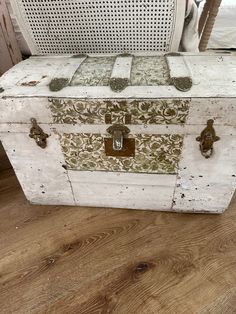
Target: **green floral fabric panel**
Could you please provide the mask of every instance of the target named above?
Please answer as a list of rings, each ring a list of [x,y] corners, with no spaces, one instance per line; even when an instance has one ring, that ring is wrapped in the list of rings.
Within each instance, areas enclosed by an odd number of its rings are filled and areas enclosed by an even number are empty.
[[[111,74],[115,60],[115,57],[88,57],[80,66],[78,69],[75,73],[70,85],[77,86],[75,85],[86,86],[108,86]]]
[[[160,56],[156,57],[134,57],[133,59],[131,75],[131,84],[129,85],[136,86],[147,86],[166,85],[170,85],[170,74],[168,65],[165,57],[163,56]]]
[[[87,100],[65,99],[49,99],[50,107],[52,114],[54,123],[63,123],[74,124],[78,123],[89,124],[105,124],[105,114],[111,114],[111,119],[112,123],[125,123],[125,114],[131,114],[131,124],[184,124],[189,112],[189,100],[180,99],[150,100]]]
[[[61,135],[60,139],[63,153],[65,157],[66,163],[69,169],[88,171],[107,171],[130,172],[152,173],[169,174],[173,174],[177,173],[178,165],[183,143],[183,137],[177,134],[171,135],[167,134],[163,135],[159,135],[137,134],[132,137],[135,138],[135,157],[115,157],[105,156],[104,140],[101,134],[92,134],[88,133],[74,134],[70,133]]]
[[[137,57],[133,57],[130,81],[130,85],[135,86],[149,86],[166,85],[170,85],[170,74],[168,65],[165,56],[147,57],[141,57],[135,56]],[[89,57],[83,62],[75,73],[70,85],[77,86],[75,85],[86,86],[109,86],[109,82],[116,57]]]

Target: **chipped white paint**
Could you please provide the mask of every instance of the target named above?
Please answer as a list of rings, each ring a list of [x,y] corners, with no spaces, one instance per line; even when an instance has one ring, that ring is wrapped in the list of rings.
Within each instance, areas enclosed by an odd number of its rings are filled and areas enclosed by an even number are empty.
[[[185,54],[186,67],[180,66],[182,58],[170,63],[170,69],[175,77],[186,76],[186,68],[193,78],[193,86],[189,92],[180,92],[173,86],[129,86],[119,93],[112,91],[109,86],[68,86],[57,92],[50,92],[48,85],[52,78],[57,76],[60,65],[72,61],[71,57],[39,57],[31,58],[19,64],[1,78],[0,85],[4,90],[0,95],[0,137],[19,180],[28,199],[33,203],[50,204],[64,204],[94,206],[121,207],[143,209],[219,213],[224,211],[228,206],[236,186],[236,57],[230,56],[208,55],[204,54],[196,56]],[[47,99],[51,97],[62,97],[66,98],[110,100],[123,99],[136,99],[140,100],[182,98],[190,100],[188,117],[185,124],[171,124],[129,125],[131,138],[133,134],[175,134],[184,135],[184,145],[180,162],[178,174],[168,175],[152,174],[69,171],[62,167],[65,162],[61,150],[58,138],[59,133],[98,133],[104,136],[109,125],[99,124],[54,124]],[[214,128],[221,141],[214,143],[214,153],[208,160],[202,156],[196,138],[205,127],[208,119],[214,119]],[[36,119],[45,132],[49,133],[48,146],[42,150],[28,135],[31,126],[29,121],[32,116]],[[128,77],[129,67],[125,69],[119,69],[117,63],[113,73]],[[73,59],[73,71],[77,66],[76,59]],[[63,75],[68,76],[66,65]],[[69,72],[70,78],[72,72],[70,67]]]
[[[190,101],[189,115],[186,124],[191,125],[205,124],[208,119],[214,119],[214,124],[216,125],[231,126],[236,127],[236,98],[225,98],[221,99],[213,98],[195,98]]]
[[[125,56],[118,56],[115,61],[112,72],[111,76],[111,80],[112,79],[118,78],[130,80],[131,70],[133,57],[131,56],[123,57]]]
[[[204,212],[222,212],[227,208],[236,188],[236,136],[222,136],[220,132],[219,134],[216,127],[216,131],[220,137],[220,141],[214,143],[214,151],[212,156],[208,159],[204,158],[200,153],[199,146],[196,141],[196,137],[192,135],[185,136],[184,144],[177,182],[175,192],[173,209],[177,211]]]
[[[110,87],[106,86],[98,86],[94,87],[90,86],[68,86],[57,92],[48,92],[48,86],[28,87],[21,86],[15,89],[11,88],[5,90],[1,96],[6,97],[50,97],[71,98],[84,99],[88,98],[95,99],[117,99],[142,98],[146,99],[163,98],[196,98],[201,96],[205,98],[223,98],[227,97],[234,98],[236,97],[236,81],[229,83],[226,87],[223,82],[213,86],[211,83],[202,83],[198,85],[193,85],[191,89],[183,94],[183,92],[179,91],[173,86],[141,86],[129,86],[119,93],[112,91]],[[2,84],[3,88],[6,86]]]
[[[205,129],[205,124],[199,125],[149,125],[129,125],[130,133],[130,137],[132,137],[132,134],[138,134],[142,133],[147,134],[176,134],[185,135],[194,134],[196,138],[204,127]],[[42,123],[38,123],[45,132],[68,133],[99,133],[103,135],[108,135],[106,131],[109,126],[108,124],[102,125],[68,124],[54,124],[52,123],[48,124]],[[1,133],[18,133],[20,132],[25,133],[29,133],[30,125],[30,120],[26,119],[27,120],[24,124],[14,123],[0,123],[0,139],[1,137]],[[232,126],[217,125],[217,131],[221,136],[230,134],[236,137],[236,128]]]
[[[0,97],[0,129],[2,124],[11,122],[12,123],[22,123],[24,127],[26,123],[30,123],[30,120],[33,116],[38,122],[51,123],[52,121],[52,117],[47,98],[11,98],[1,99]],[[12,132],[16,128],[13,125]]]
[[[75,57],[64,59],[66,60],[62,60],[61,64],[58,67],[58,68],[54,74],[53,79],[64,79],[68,80],[68,85],[69,85],[73,77],[80,66],[86,59],[86,56],[82,57],[76,57],[75,55]]]
[[[27,134],[19,133],[11,133],[9,134],[1,134],[1,140],[24,192],[27,198],[31,203],[44,204],[66,205],[68,204],[73,205],[74,203],[73,195],[70,183],[68,179],[67,171],[62,166],[64,163],[64,159],[61,152],[57,136],[51,133],[47,141],[48,145],[46,149],[40,148]]]
[[[216,98],[236,97],[236,56],[202,55],[193,56],[186,53],[185,60],[191,73],[193,81],[193,85],[190,91],[184,93],[179,91],[173,86],[143,86],[141,89],[140,86],[129,86],[120,93],[113,92],[109,86],[68,86],[57,92],[50,92],[48,88],[48,81],[50,81],[61,62],[66,62],[71,57],[57,58],[59,57],[51,58],[43,57],[31,58],[17,65],[10,71],[5,74],[1,80],[0,86],[6,90],[0,96],[11,97],[33,97],[37,96],[50,97],[57,97],[76,98],[80,99],[87,98],[119,99],[136,98],[144,98],[148,99],[155,98],[177,98],[202,97],[207,98],[209,97]],[[48,75],[47,80],[39,83],[35,86],[16,86],[18,81],[22,80],[25,75],[30,75],[30,81],[34,81],[33,76],[34,74],[36,81],[41,74],[41,77]]]
[[[25,83],[32,81],[39,82],[35,85],[37,89],[41,86],[47,86],[51,80],[55,72],[60,64],[61,64],[62,60],[66,61],[66,58],[57,58],[53,59],[43,58],[44,57],[38,58],[33,57],[21,62],[16,65],[2,76],[0,86],[7,90],[8,89],[28,88],[20,84]],[[30,88],[34,88],[31,84]],[[0,97],[2,96],[0,93]],[[8,95],[8,93],[5,94]],[[40,77],[40,82],[39,80]]]
[[[181,77],[191,77],[190,69],[189,68],[185,61],[185,57],[183,56],[167,56],[167,60],[170,70],[170,77],[176,78]]]
[[[82,206],[89,206],[121,208],[143,209],[156,210],[167,210],[171,208],[173,195],[176,179],[176,175],[161,175],[126,173],[117,173],[95,172],[73,171],[69,171],[69,176],[73,187],[76,204]]]

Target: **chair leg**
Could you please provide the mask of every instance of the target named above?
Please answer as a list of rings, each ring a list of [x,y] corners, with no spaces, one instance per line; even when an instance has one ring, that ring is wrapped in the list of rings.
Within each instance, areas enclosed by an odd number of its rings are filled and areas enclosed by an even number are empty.
[[[203,30],[206,23],[207,17],[208,19],[209,12],[212,2],[212,0],[206,0],[206,1],[203,8],[199,21],[199,27],[198,32],[199,30],[199,36],[201,36]]]
[[[209,12],[208,18],[207,18],[204,29],[202,33],[199,46],[199,50],[201,51],[205,51],[207,47],[210,36],[215,22],[216,17],[218,13],[222,0],[216,0],[211,2],[211,6]]]

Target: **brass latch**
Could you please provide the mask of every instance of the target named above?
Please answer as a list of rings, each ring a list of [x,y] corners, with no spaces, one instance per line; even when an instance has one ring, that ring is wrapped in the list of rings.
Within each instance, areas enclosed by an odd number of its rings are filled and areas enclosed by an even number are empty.
[[[46,141],[49,136],[48,134],[44,133],[44,132],[41,127],[37,124],[37,122],[35,118],[31,118],[32,128],[31,126],[29,137],[33,138],[38,146],[42,147],[40,148],[45,148],[47,145],[47,141]]]
[[[207,121],[207,125],[205,129],[200,133],[202,134],[195,139],[200,142],[200,149],[201,153],[205,158],[209,158],[212,155],[213,151],[213,144],[221,138],[217,136],[216,135],[215,130],[213,127],[214,120],[211,119]]]
[[[107,129],[107,132],[112,135],[112,138],[106,138],[104,139],[105,147],[105,151],[107,156],[113,156],[130,157],[134,157],[135,153],[135,139],[131,138],[126,138],[126,137],[130,132],[129,128],[127,126],[118,124],[114,124]]]

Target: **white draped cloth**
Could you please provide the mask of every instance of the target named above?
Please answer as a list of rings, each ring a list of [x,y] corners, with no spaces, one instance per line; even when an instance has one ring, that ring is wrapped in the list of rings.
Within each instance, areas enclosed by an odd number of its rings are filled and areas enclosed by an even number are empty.
[[[199,20],[199,15],[198,8],[194,0],[188,0],[187,3],[187,7],[186,11],[185,20],[182,37],[181,42],[180,50],[187,52],[199,52],[198,46],[199,46],[198,24]]]

